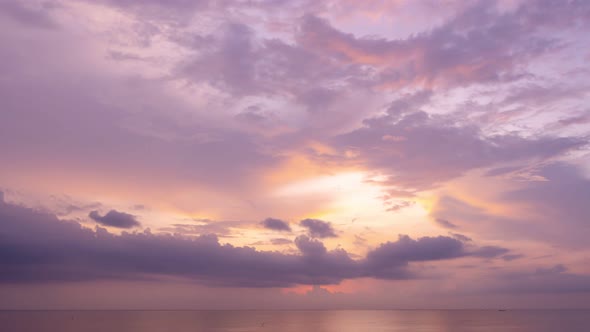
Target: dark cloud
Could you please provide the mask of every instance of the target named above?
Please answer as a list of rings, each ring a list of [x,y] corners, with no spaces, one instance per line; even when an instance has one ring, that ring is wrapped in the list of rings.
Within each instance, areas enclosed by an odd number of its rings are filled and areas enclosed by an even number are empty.
[[[451,233],[453,232],[449,233],[452,237],[460,241],[465,242],[471,242],[472,240],[472,239],[464,235],[456,233]]]
[[[100,224],[107,226],[127,229],[140,226],[142,225],[137,221],[135,216],[127,213],[121,212],[115,210],[111,210],[102,217],[97,211],[91,211],[88,216],[93,220]]]
[[[294,242],[301,253],[305,256],[319,256],[323,255],[327,253],[327,249],[321,241],[315,239],[311,239],[308,237],[303,235],[296,238]]]
[[[479,248],[470,254],[476,257],[487,258],[495,258],[499,256],[503,255],[509,252],[509,250],[505,248],[496,246],[484,246],[480,248]]]
[[[393,261],[395,265],[403,265],[410,261],[427,261],[453,258],[465,256],[465,249],[462,242],[452,238],[444,236],[432,237],[425,237],[415,240],[406,235],[402,235],[396,242],[388,242],[381,245],[367,255],[368,260],[378,266],[392,264]]]
[[[337,237],[337,235],[330,222],[325,221],[317,219],[308,219],[300,220],[300,225],[308,229],[308,234],[312,237],[322,238]]]
[[[272,218],[268,218],[261,222],[264,228],[273,230],[281,232],[283,231],[286,232],[291,232],[291,228],[289,224],[289,223],[279,219]]]
[[[439,218],[435,218],[435,222],[441,226],[445,228],[447,228],[454,229],[458,226],[449,221],[445,219]]]
[[[301,254],[283,254],[278,252],[260,251],[250,247],[237,247],[219,242],[216,236],[211,234],[193,237],[165,234],[153,234],[148,231],[115,235],[98,226],[94,231],[83,227],[75,222],[61,221],[53,215],[10,204],[1,204],[0,209],[0,281],[7,282],[61,281],[112,279],[138,279],[159,276],[173,276],[194,279],[209,285],[253,287],[285,287],[297,284],[335,284],[345,279],[368,277],[391,279],[401,279],[420,275],[411,271],[410,263],[448,259],[472,256],[472,249],[465,246],[462,242],[449,237],[411,239],[407,236],[402,236],[395,242],[388,242],[369,252],[365,258],[355,260],[343,249],[329,250],[318,240],[303,235],[296,238],[295,243]]]
[[[553,266],[548,268],[537,268],[534,273],[536,275],[553,275],[562,273],[568,271],[567,267],[562,264],[557,264]]]
[[[410,262],[430,261],[443,260],[464,257],[494,258],[510,251],[505,248],[489,246],[471,248],[466,246],[464,241],[454,238],[445,236],[429,237],[424,237],[417,239],[413,239],[406,235],[400,235],[396,242],[389,242],[382,244],[367,254],[366,263],[368,267],[376,276],[380,276],[384,278],[401,273],[404,274],[408,272],[404,267]]]

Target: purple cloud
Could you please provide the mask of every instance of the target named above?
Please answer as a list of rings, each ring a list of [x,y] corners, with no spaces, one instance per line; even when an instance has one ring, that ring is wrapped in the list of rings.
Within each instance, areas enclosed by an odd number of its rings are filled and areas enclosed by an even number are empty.
[[[484,246],[480,248],[479,248],[470,254],[476,257],[487,258],[494,258],[499,256],[503,256],[501,257],[506,260],[510,260],[510,256],[508,259],[505,259],[506,255],[510,250],[507,249],[502,247],[494,246]]]
[[[98,226],[95,231],[82,227],[78,223],[61,221],[53,215],[10,204],[0,204],[0,235],[3,239],[0,246],[0,280],[7,282],[35,282],[143,278],[150,276],[173,276],[194,279],[209,285],[249,287],[286,287],[298,284],[336,284],[346,279],[369,277],[391,279],[404,279],[417,274],[409,269],[408,265],[413,262],[442,260],[473,256],[472,248],[466,247],[462,242],[449,237],[423,238],[415,240],[403,235],[395,242],[389,242],[368,253],[365,259],[355,260],[343,249],[329,250],[318,240],[303,236],[296,237],[295,243],[301,254],[283,254],[278,252],[260,251],[250,247],[236,247],[229,244],[221,244],[215,235],[211,234],[190,238],[178,235],[154,234],[149,232],[112,234]]]
[[[554,6],[543,4],[522,6],[519,10],[509,13],[500,13],[494,9],[495,3],[491,1],[479,1],[467,7],[448,22],[427,32],[411,36],[407,39],[393,40],[382,38],[359,38],[352,34],[339,31],[330,25],[328,21],[309,15],[303,20],[299,42],[307,48],[316,50],[336,61],[374,66],[378,69],[378,84],[389,86],[393,88],[408,85],[422,85],[431,86],[438,83],[455,86],[476,83],[507,81],[522,78],[525,73],[523,63],[557,48],[558,44],[556,39],[533,33],[544,26],[556,24],[568,24],[573,27],[575,22],[583,19],[588,6],[581,4],[569,4],[559,9],[563,16],[570,18],[558,23],[537,18],[541,15],[549,16]]]
[[[310,218],[299,221],[301,226],[307,228],[308,232],[311,237],[323,238],[338,237],[330,222],[325,221],[317,219],[308,219]]]
[[[347,151],[353,151],[355,155],[354,159],[363,163],[370,169],[379,170],[389,177],[386,183],[406,188],[423,190],[460,176],[471,170],[495,165],[507,162],[526,162],[532,159],[547,159],[587,145],[586,139],[573,137],[537,137],[527,138],[510,134],[486,136],[474,125],[466,125],[451,116],[435,116],[413,108],[403,108],[408,103],[402,102],[395,102],[385,115],[365,120],[365,127],[338,136],[333,139],[334,146],[342,151],[342,160],[346,161]],[[384,141],[383,137],[402,134],[404,141]],[[412,99],[414,95],[406,97]]]
[[[445,228],[454,229],[458,226],[449,221],[445,219],[437,218],[435,218],[435,222],[441,226]]]
[[[516,189],[507,190],[502,192],[498,195],[496,203],[513,211],[512,215],[496,215],[482,208],[473,206],[454,197],[444,196],[438,202],[433,212],[433,218],[451,219],[462,231],[479,234],[486,238],[519,240],[526,239],[563,246],[570,248],[587,248],[588,244],[587,238],[590,234],[587,228],[587,217],[590,212],[590,208],[586,202],[586,198],[590,196],[590,181],[578,167],[564,162],[556,162],[540,165],[528,177],[534,176],[536,180],[527,180],[519,181]]]
[[[261,223],[264,228],[281,232],[291,232],[291,228],[289,225],[289,223],[279,219],[272,218],[268,218],[261,222]]]
[[[107,214],[101,216],[98,211],[91,211],[88,216],[96,222],[105,226],[127,229],[141,226],[141,224],[137,221],[135,216],[127,213],[121,212],[114,210],[110,210]]]

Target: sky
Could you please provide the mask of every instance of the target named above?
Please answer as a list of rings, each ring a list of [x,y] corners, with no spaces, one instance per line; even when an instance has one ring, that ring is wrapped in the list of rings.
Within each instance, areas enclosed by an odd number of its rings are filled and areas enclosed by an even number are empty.
[[[113,0],[0,0],[0,309],[271,309],[504,308],[590,308],[590,1],[579,0]]]

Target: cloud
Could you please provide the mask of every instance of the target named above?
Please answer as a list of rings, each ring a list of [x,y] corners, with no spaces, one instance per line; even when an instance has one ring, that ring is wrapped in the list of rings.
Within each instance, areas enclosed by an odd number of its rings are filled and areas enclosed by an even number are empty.
[[[542,26],[554,24],[542,20],[531,22],[535,16],[546,15],[545,8],[536,13],[525,8],[509,13],[500,13],[491,2],[479,1],[463,10],[440,26],[404,39],[392,39],[373,37],[361,37],[341,31],[332,26],[328,20],[309,13],[298,20],[288,22],[296,32],[291,44],[278,38],[268,39],[262,38],[253,24],[224,22],[215,34],[179,38],[179,43],[197,51],[194,58],[185,60],[178,68],[177,74],[194,82],[210,84],[221,90],[231,92],[234,96],[257,95],[293,96],[292,100],[305,106],[311,112],[325,112],[334,101],[359,90],[410,87],[429,89],[439,85],[446,87],[465,86],[470,84],[507,82],[521,79],[527,75],[526,63],[556,49],[559,44],[556,37],[536,33]],[[391,137],[393,141],[404,140],[404,136],[386,134],[381,137]],[[562,11],[569,17],[584,17],[574,11]],[[334,89],[334,80],[341,84]]]
[[[88,216],[93,220],[100,224],[107,226],[127,229],[140,226],[142,225],[136,220],[136,217],[130,214],[114,210],[110,210],[108,213],[102,216],[96,211],[91,211]]]
[[[497,12],[494,1],[476,1],[443,24],[428,31],[410,36],[405,39],[391,39],[371,37],[358,37],[350,33],[344,33],[332,27],[328,21],[308,14],[303,20],[298,38],[299,43],[337,61],[353,64],[366,65],[377,68],[376,83],[390,87],[398,87],[416,85],[430,87],[435,85],[456,86],[478,83],[509,81],[521,78],[525,72],[524,64],[534,58],[556,49],[558,43],[552,37],[534,33],[538,29],[556,24],[575,26],[574,20],[583,20],[584,14],[577,10],[587,11],[587,6],[582,4],[572,4],[566,9],[561,8],[560,12],[573,21],[554,22],[537,19],[542,15],[549,16],[554,7],[540,1],[539,5],[531,5],[523,6],[512,12]]]
[[[239,191],[246,182],[253,181],[260,170],[272,165],[282,158],[263,152],[253,135],[228,128],[213,128],[208,121],[186,117],[187,105],[163,92],[161,83],[137,78],[132,89],[125,81],[131,77],[124,73],[117,77],[95,70],[96,59],[79,50],[95,46],[96,39],[72,39],[64,32],[41,33],[16,27],[9,21],[2,21],[3,31],[0,36],[5,46],[0,49],[0,56],[5,60],[0,63],[0,70],[11,80],[0,80],[0,97],[13,112],[0,112],[0,149],[7,151],[6,158],[23,165],[37,178],[61,169],[84,182],[99,181],[133,181],[133,188],[191,187],[195,184]],[[12,29],[19,29],[32,43],[22,43]],[[7,177],[19,171],[2,164],[3,174]],[[85,75],[84,84],[71,83],[80,75]],[[42,115],[43,111],[51,103],[51,116]],[[25,73],[30,70],[37,72],[34,81]],[[60,85],[55,85],[55,75],[65,78]],[[98,90],[105,92],[103,98],[89,92]],[[75,50],[65,53],[65,44]],[[31,55],[46,54],[41,60]],[[118,65],[108,67],[119,73]],[[148,109],[141,106],[143,102],[149,103]],[[40,97],[33,100],[29,95]]]
[[[226,93],[230,93],[234,99],[249,96],[260,96],[286,99],[291,107],[303,105],[309,113],[325,113],[333,103],[342,98],[349,98],[358,94],[360,90],[364,90],[362,77],[363,71],[357,66],[343,66],[327,59],[313,50],[298,44],[292,44],[279,39],[265,39],[260,37],[255,29],[245,24],[230,22],[226,22],[220,25],[219,30],[209,35],[180,38],[179,44],[195,52],[194,56],[183,59],[175,69],[174,74],[195,84],[205,84]],[[340,88],[335,88],[329,84],[334,81],[341,81]],[[359,82],[345,80],[351,76],[359,76]]]
[[[282,220],[273,218],[268,218],[261,222],[264,228],[273,230],[281,232],[291,232],[291,228],[288,223]]]
[[[204,11],[219,1],[203,0],[172,0],[168,1],[156,0],[84,0],[92,4],[99,3],[110,6],[117,9],[122,10],[127,14],[134,14],[139,20],[150,21],[168,21],[173,20],[174,22],[187,24],[192,16],[198,11]],[[219,5],[230,5],[232,4],[222,0]]]
[[[386,177],[384,184],[412,190],[426,190],[460,176],[471,170],[488,167],[509,162],[529,162],[533,160],[545,160],[585,146],[587,142],[584,138],[539,136],[526,138],[515,134],[486,135],[476,124],[468,123],[452,115],[432,115],[420,110],[420,106],[428,100],[429,94],[409,94],[392,103],[387,114],[364,120],[364,127],[334,137],[331,141],[332,145],[338,151],[341,162],[353,162],[360,163],[371,170],[378,171]],[[398,142],[385,141],[381,138],[386,135],[398,135],[402,133],[406,140]]]
[[[50,17],[50,11],[53,7],[52,3],[47,2],[36,7],[33,1],[29,3],[20,1],[9,0],[5,0],[0,3],[0,15],[8,17],[22,24],[36,28],[47,29],[53,29],[58,27],[57,23]]]
[[[428,88],[438,85],[450,87],[481,83],[497,83],[521,79],[526,76],[528,62],[561,47],[559,36],[538,32],[547,27],[575,28],[578,21],[582,23],[589,6],[575,2],[557,9],[554,4],[536,0],[533,5],[522,5],[511,11],[500,11],[495,1],[476,1],[453,7],[455,13],[436,26],[403,38],[364,36],[344,32],[334,27],[328,19],[318,17],[341,6],[328,1],[283,3],[279,6],[269,1],[249,2],[204,1],[164,3],[160,1],[139,2],[135,1],[107,1],[112,5],[135,12],[176,13],[176,20],[182,22],[198,10],[227,13],[230,8],[239,13],[243,10],[258,10],[272,22],[277,8],[285,10],[280,23],[287,32],[296,31],[288,43],[280,38],[268,38],[257,23],[238,14],[222,21],[215,33],[200,35],[181,33],[176,42],[195,51],[195,56],[185,61],[178,67],[177,74],[194,82],[206,83],[237,96],[248,95],[269,95],[292,96],[311,110],[325,109],[332,99],[345,96],[339,92],[370,88],[419,86]],[[558,11],[563,19],[555,20],[552,16],[553,11]],[[343,7],[364,7],[356,4],[346,3]],[[333,89],[335,80],[339,81],[341,89]],[[432,3],[420,10],[431,10]],[[374,10],[371,4],[363,10]]]
[[[317,219],[308,219],[300,220],[300,226],[307,228],[310,236],[313,237],[321,238],[338,237],[330,222],[325,221]]]
[[[445,219],[437,218],[435,218],[435,222],[441,226],[445,228],[447,228],[454,229],[458,226],[449,221]]]
[[[499,293],[522,294],[553,294],[562,293],[579,294],[590,293],[590,276],[577,274],[568,272],[568,269],[562,264],[558,264],[544,268],[539,268],[533,271],[511,272],[502,273],[496,276],[496,280],[491,282],[483,287],[483,291]]]
[[[37,42],[23,44],[4,36],[7,42],[0,55],[7,60],[0,65],[11,79],[0,82],[1,97],[11,109],[20,110],[0,115],[1,147],[9,152],[6,157],[27,165],[44,165],[43,169],[59,168],[62,160],[66,167],[107,178],[116,173],[124,177],[131,174],[142,183],[152,183],[154,173],[166,186],[205,185],[228,191],[248,188],[264,172],[276,166],[309,139],[316,139],[340,152],[339,158],[354,148],[359,157],[340,160],[383,173],[400,186],[426,188],[428,183],[436,184],[492,162],[539,156],[540,145],[557,155],[577,146],[574,139],[524,138],[513,135],[488,137],[478,128],[420,113],[386,117],[373,116],[382,110],[371,107],[382,104],[380,86],[386,81],[403,80],[404,70],[413,71],[407,75],[435,80],[454,77],[448,71],[461,72],[461,60],[474,68],[464,70],[466,76],[475,70],[483,80],[493,79],[497,68],[510,72],[526,59],[527,52],[512,52],[537,45],[533,41],[520,45],[520,41],[544,39],[519,23],[520,16],[528,18],[550,17],[545,10],[534,11],[528,7],[505,16],[482,4],[483,10],[470,9],[431,31],[404,39],[366,38],[340,31],[326,21],[312,15],[289,23],[297,26],[292,39],[271,38],[248,20],[223,20],[212,33],[190,34],[191,38],[177,38],[184,30],[163,34],[189,50],[175,63],[165,63],[172,68],[167,80],[140,79],[139,71],[130,75],[135,82],[130,89],[126,76],[104,77],[106,72],[119,72],[122,63],[100,73],[81,73],[81,68],[71,68],[70,63],[81,63],[84,69],[99,67],[76,52],[63,53],[54,36],[30,36]],[[254,95],[272,106],[286,103],[283,121],[263,133],[286,128],[296,133],[269,140],[259,133],[248,133],[215,123],[209,117],[193,116],[195,109],[210,110],[198,113],[217,114],[225,125],[237,116],[232,110],[244,102],[243,98]],[[213,89],[221,94],[220,100],[201,106],[185,105],[164,92],[169,90],[160,81],[181,85],[188,80],[200,88]],[[120,10],[153,9],[175,8],[182,13],[202,8],[213,8],[209,2],[102,1]],[[442,93],[426,86],[406,108],[415,108]],[[79,39],[75,43],[64,37],[76,51],[91,49]],[[47,104],[53,104],[51,116],[43,121],[42,111]],[[569,10],[554,8],[569,17],[580,15],[568,5]],[[328,139],[333,126],[347,133]],[[510,28],[531,37],[514,37],[505,30]],[[59,86],[53,84],[55,75],[68,76]],[[365,126],[352,130],[358,119],[365,117]],[[28,70],[37,71],[34,85],[29,81]],[[144,110],[143,104],[129,101],[146,99],[150,107]],[[69,84],[85,74],[85,84]],[[41,60],[24,54],[49,54]],[[23,91],[43,98],[25,98]],[[90,91],[105,91],[100,99]],[[190,93],[181,89],[170,95]],[[352,94],[361,102],[350,103]],[[55,157],[47,156],[45,151],[54,151]],[[142,56],[145,49],[132,50]],[[317,126],[319,130],[309,130],[308,126]],[[504,150],[512,156],[500,156]],[[119,160],[116,165],[105,160]],[[514,24],[504,28],[502,22]],[[276,152],[288,150],[288,155]]]
[[[520,254],[508,254],[510,255],[505,255],[501,257],[503,260],[507,261],[511,261],[519,259],[524,257],[524,255]]]
[[[449,234],[454,238],[460,241],[465,242],[471,242],[472,240],[472,239],[462,234],[454,233],[450,232]]]
[[[285,245],[292,244],[293,242],[292,240],[284,238],[274,238],[272,239],[271,240],[271,244],[276,245]]]
[[[558,120],[558,126],[563,127],[571,126],[576,125],[581,125],[585,124],[590,123],[590,114],[582,114],[584,115],[580,115],[566,118]]]
[[[502,247],[494,246],[484,246],[480,248],[479,248],[470,254],[476,257],[487,258],[494,258],[508,253],[510,250],[507,249]],[[503,258],[507,256],[502,256]]]
[[[179,223],[164,227],[159,228],[159,231],[168,233],[193,236],[194,235],[204,235],[213,234],[220,237],[231,237],[235,236],[236,230],[242,228],[248,224],[248,222],[240,221],[233,221],[202,219],[194,219],[194,223],[187,224],[185,223]]]
[[[511,251],[505,248],[493,246],[475,247],[466,246],[464,239],[459,239],[452,237],[443,236],[431,237],[424,237],[417,239],[413,239],[406,235],[400,235],[396,242],[387,242],[380,245],[375,249],[367,253],[366,262],[368,268],[377,276],[387,278],[396,275],[405,275],[410,278],[408,272],[404,267],[410,262],[432,261],[452,259],[463,257],[494,258]]]
[[[294,240],[300,254],[287,254],[271,251],[260,251],[250,247],[238,247],[227,244],[221,244],[213,234],[190,237],[166,234],[153,234],[148,231],[115,235],[100,227],[93,230],[86,228],[75,222],[59,220],[53,215],[10,204],[1,204],[0,212],[0,282],[35,282],[157,278],[159,276],[172,276],[191,279],[207,285],[243,287],[287,287],[299,284],[337,284],[343,280],[367,277],[390,279],[401,279],[420,276],[417,272],[411,270],[410,263],[460,258],[472,256],[472,248],[450,237],[422,238],[415,240],[403,235],[395,242],[388,242],[369,252],[365,258],[355,260],[343,249],[328,250],[319,240],[302,235]]]
[[[296,238],[294,242],[301,253],[305,256],[321,256],[327,253],[327,249],[321,241],[315,239],[311,239],[304,235],[303,235]]]
[[[509,189],[502,189],[489,200],[489,204],[497,204],[508,212],[500,213],[470,204],[455,197],[444,195],[438,199],[431,213],[434,219],[450,219],[463,231],[478,235],[485,239],[520,241],[525,239],[552,244],[567,248],[587,248],[590,234],[587,227],[587,217],[590,213],[590,208],[585,199],[590,196],[590,180],[578,166],[564,162],[548,162],[535,167],[525,166],[531,180],[522,179],[518,181],[506,179]],[[493,176],[502,176],[503,171],[496,175],[488,173],[485,181],[500,181]]]
[[[374,262],[375,265],[403,265],[410,261],[424,261],[446,259],[465,256],[464,246],[462,242],[452,238],[444,236],[432,237],[425,237],[415,240],[406,235],[399,237],[398,241],[394,242],[388,242],[381,245],[367,255],[369,261]]]

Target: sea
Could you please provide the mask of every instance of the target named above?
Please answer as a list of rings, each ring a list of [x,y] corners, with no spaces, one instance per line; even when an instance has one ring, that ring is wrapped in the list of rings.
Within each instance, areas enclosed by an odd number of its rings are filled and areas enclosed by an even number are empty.
[[[461,332],[465,331],[490,332],[590,332],[590,310],[390,310],[316,310],[314,311],[0,311],[0,331],[5,332],[199,332],[236,332],[259,331],[286,332],[407,332]]]

